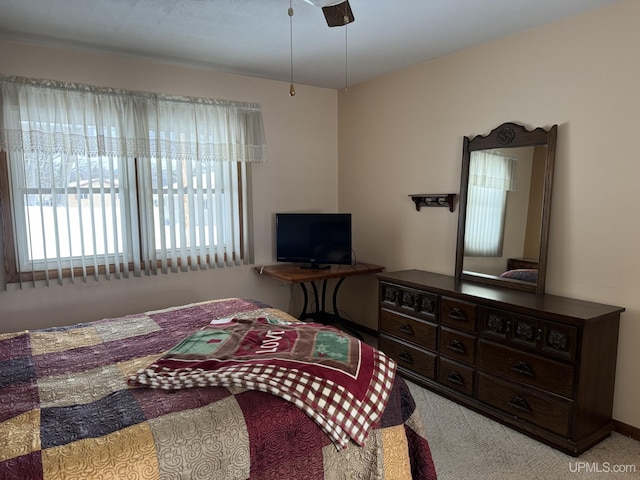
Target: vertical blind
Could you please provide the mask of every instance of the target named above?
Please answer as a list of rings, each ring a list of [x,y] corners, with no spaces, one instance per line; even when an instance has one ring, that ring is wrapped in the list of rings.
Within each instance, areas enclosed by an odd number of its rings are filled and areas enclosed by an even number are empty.
[[[465,256],[493,257],[502,255],[504,225],[506,208],[507,192],[515,190],[515,173],[517,162],[515,158],[485,151],[474,151],[471,156],[469,169],[468,206],[465,229],[465,239],[464,252]]]
[[[240,264],[247,261],[249,239],[246,191],[247,164],[266,160],[266,146],[261,109],[257,104],[165,95],[0,75],[0,151],[6,152],[12,203],[11,213],[16,266],[21,280],[26,272],[40,272],[44,279],[82,276],[85,281],[89,275],[123,276],[162,272]]]

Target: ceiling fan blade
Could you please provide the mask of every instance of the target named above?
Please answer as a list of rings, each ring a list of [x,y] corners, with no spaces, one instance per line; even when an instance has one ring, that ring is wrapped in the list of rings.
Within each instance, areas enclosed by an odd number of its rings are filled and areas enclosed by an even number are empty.
[[[352,23],[355,19],[348,0],[345,1],[336,5],[323,7],[322,8],[325,18],[329,27],[343,26],[348,23]],[[345,16],[349,20],[345,22]]]

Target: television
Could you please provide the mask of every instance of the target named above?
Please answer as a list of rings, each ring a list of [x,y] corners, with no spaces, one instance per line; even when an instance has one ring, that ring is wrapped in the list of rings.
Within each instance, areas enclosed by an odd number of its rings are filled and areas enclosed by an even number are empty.
[[[307,268],[327,268],[333,264],[352,264],[352,258],[351,213],[276,213],[276,261],[298,263]]]

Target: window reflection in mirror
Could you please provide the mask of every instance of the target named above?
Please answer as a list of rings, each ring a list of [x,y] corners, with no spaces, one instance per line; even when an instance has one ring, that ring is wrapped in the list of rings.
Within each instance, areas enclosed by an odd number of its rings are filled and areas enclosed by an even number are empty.
[[[463,271],[524,281],[535,281],[538,258],[540,250],[540,238],[545,167],[547,146],[488,149],[470,152],[468,203],[466,218]],[[511,270],[523,270],[518,273]]]

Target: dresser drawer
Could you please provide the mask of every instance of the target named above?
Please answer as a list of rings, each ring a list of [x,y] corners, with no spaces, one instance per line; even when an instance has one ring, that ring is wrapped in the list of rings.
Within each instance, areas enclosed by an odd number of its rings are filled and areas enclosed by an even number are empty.
[[[383,282],[380,285],[380,301],[381,307],[394,310],[417,317],[429,320],[435,321],[436,315],[438,311],[438,295],[430,293]]]
[[[441,301],[440,318],[441,323],[459,329],[461,329],[472,332],[476,332],[476,305],[472,303],[446,297],[442,297]]]
[[[576,327],[546,320],[512,313],[496,309],[481,308],[479,313],[481,334],[486,337],[507,342],[517,348],[524,346],[568,360],[574,360],[575,356],[577,340],[577,331]]]
[[[427,378],[435,379],[435,370],[436,358],[435,354],[415,347],[401,341],[391,338],[384,334],[380,334],[378,342],[378,348],[398,363],[398,365],[421,375]]]
[[[479,346],[479,353],[478,368],[483,371],[496,374],[568,397],[573,396],[574,374],[574,367],[555,361],[485,341],[480,339]]]
[[[476,347],[475,337],[446,327],[441,327],[439,341],[439,351],[441,355],[469,364],[474,364]]]
[[[401,314],[382,309],[380,313],[380,317],[379,330],[408,341],[428,349],[436,350],[436,338],[437,334],[436,325],[428,323],[422,320],[418,320]]]
[[[513,384],[506,383],[479,372],[477,379],[478,385],[477,396],[478,400],[516,417],[529,421],[541,427],[568,438],[571,412],[571,403],[562,401],[555,397]]]
[[[446,386],[466,394],[470,396],[473,395],[474,377],[474,370],[467,366],[442,358],[441,357],[438,366],[438,382]]]

